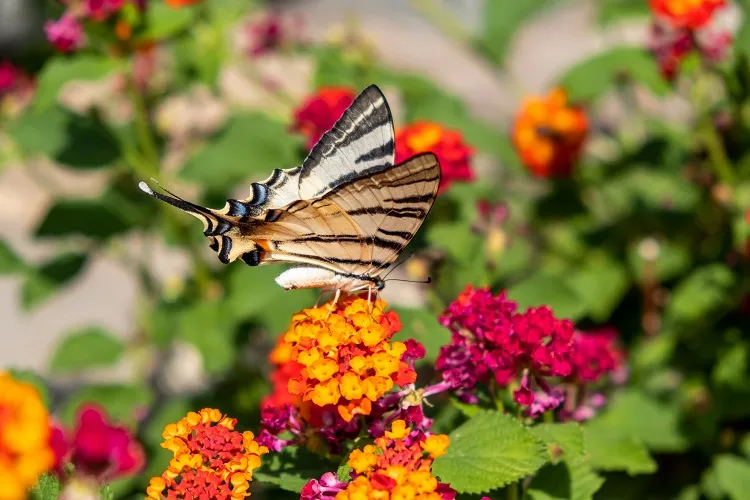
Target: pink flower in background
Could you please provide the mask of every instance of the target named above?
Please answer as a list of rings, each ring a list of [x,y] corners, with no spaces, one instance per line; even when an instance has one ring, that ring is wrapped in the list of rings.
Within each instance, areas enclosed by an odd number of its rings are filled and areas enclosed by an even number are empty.
[[[125,0],[87,0],[85,6],[85,15],[90,18],[96,21],[105,21],[110,15],[115,14],[121,10],[125,3]]]
[[[284,20],[281,15],[275,12],[271,12],[261,20],[250,22],[247,26],[248,45],[247,52],[250,57],[256,57],[275,50],[282,46],[287,36],[286,28],[284,25]]]
[[[0,64],[0,95],[13,89],[17,81],[18,75],[18,71],[11,63],[3,60]]]
[[[613,373],[620,368],[624,360],[624,354],[617,343],[618,333],[612,328],[602,328],[588,332],[576,331],[574,338],[574,347],[571,354],[572,371],[569,378],[573,381],[579,383],[591,383],[599,381],[604,376]]]
[[[507,299],[505,291],[494,297],[487,288],[475,289],[469,286],[448,308],[440,318],[441,323],[452,331],[452,342],[441,349],[436,366],[443,374],[444,380],[452,385],[461,399],[467,402],[476,402],[477,398],[472,391],[477,383],[488,383],[492,378],[499,386],[505,386],[517,379],[521,385],[514,393],[514,399],[518,404],[527,408],[527,414],[531,416],[557,407],[563,400],[562,393],[545,382],[546,377],[565,377],[571,374],[571,352],[573,344],[574,327],[571,321],[557,319],[548,307],[529,308],[524,313],[518,313],[516,303]]]
[[[142,446],[126,428],[112,424],[104,411],[94,406],[85,406],[79,411],[78,418],[74,431],[68,435],[61,429],[57,427],[53,433],[53,448],[57,456],[62,458],[57,465],[64,465],[67,461],[75,465],[76,473],[94,477],[101,481],[107,481],[139,472],[145,463],[145,455]]]
[[[66,12],[59,20],[46,22],[44,28],[48,40],[61,52],[71,52],[81,47],[83,43],[83,29],[79,20],[71,14]]]

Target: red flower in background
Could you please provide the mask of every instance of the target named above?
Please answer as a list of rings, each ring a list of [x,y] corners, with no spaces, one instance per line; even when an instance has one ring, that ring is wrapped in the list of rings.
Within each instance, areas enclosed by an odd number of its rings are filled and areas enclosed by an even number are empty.
[[[708,24],[716,10],[726,5],[726,0],[650,0],[649,2],[651,9],[655,15],[665,20],[675,28],[680,28],[695,29],[700,28]]]
[[[439,124],[422,120],[397,131],[396,136],[396,162],[400,163],[420,153],[432,152],[436,155],[440,163],[441,171],[441,178],[439,193],[445,191],[454,181],[470,181],[474,179],[474,173],[471,166],[472,157],[474,152],[472,148],[465,143],[460,132],[446,129]]]
[[[202,0],[165,0],[165,3],[169,6],[173,8],[179,8],[192,5],[196,3],[198,3]]]
[[[95,477],[101,482],[138,473],[145,463],[145,451],[127,428],[112,424],[103,410],[93,406],[85,406],[79,411],[76,426],[71,435],[67,435],[63,429],[56,428],[52,437],[52,445],[58,458],[62,457],[58,464],[58,470],[67,462],[74,464],[77,473]]]
[[[2,61],[0,64],[0,95],[1,95],[11,90],[15,87],[18,78],[19,72],[10,62]]]
[[[83,43],[83,39],[84,35],[82,26],[78,18],[69,12],[66,12],[58,21],[49,21],[45,24],[44,29],[48,40],[54,45],[56,49],[62,52],[71,52],[81,47]]]
[[[572,369],[569,379],[578,383],[591,383],[598,382],[603,376],[614,373],[622,367],[624,360],[624,354],[618,343],[618,333],[612,328],[602,328],[587,332],[576,331],[574,338],[574,344],[571,354],[571,361]]]
[[[307,146],[310,150],[324,133],[331,129],[344,112],[352,103],[356,96],[349,87],[325,87],[318,90],[318,92],[308,98],[294,113],[294,123],[292,129],[303,134],[307,139]]]
[[[534,175],[545,178],[556,177],[569,177],[581,153],[588,131],[588,120],[584,111],[577,107],[568,105],[566,92],[562,89],[556,88],[547,95],[542,97],[536,96],[527,98],[524,102],[514,124],[512,139],[515,147],[524,164]]]
[[[93,20],[98,22],[106,20],[110,16],[119,12],[125,4],[125,0],[87,0],[85,6],[85,16]]]

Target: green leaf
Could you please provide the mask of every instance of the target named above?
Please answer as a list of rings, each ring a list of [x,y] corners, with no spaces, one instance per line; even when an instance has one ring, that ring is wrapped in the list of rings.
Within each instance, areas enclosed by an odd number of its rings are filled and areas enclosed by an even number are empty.
[[[73,332],[65,336],[58,345],[50,362],[50,369],[51,373],[78,372],[92,368],[111,366],[115,364],[120,360],[125,349],[122,340],[100,328],[94,327]]]
[[[7,241],[0,240],[0,275],[19,273],[25,270],[26,264],[21,257],[16,254],[10,246]]]
[[[644,443],[651,450],[659,452],[677,452],[684,451],[688,445],[688,441],[680,430],[680,411],[677,406],[660,402],[641,392],[631,389],[618,394],[612,399],[605,412],[598,417],[592,424],[614,430],[627,437],[633,437]]]
[[[8,124],[8,133],[20,149],[27,155],[42,155],[50,158],[54,157],[65,148],[69,140],[67,130],[71,113],[58,106],[50,106],[42,110],[28,110],[17,119]]]
[[[56,162],[69,167],[82,170],[91,170],[111,166],[117,162],[121,157],[119,144],[99,117],[90,117],[69,113],[65,128],[66,140],[64,146],[54,153],[53,157]]]
[[[338,480],[341,482],[347,482],[351,480],[351,476],[350,475],[354,468],[345,463],[338,467],[336,475]]]
[[[469,223],[464,221],[457,222],[440,222],[432,224],[427,227],[426,239],[433,246],[444,250],[453,259],[460,264],[464,264],[475,261],[483,254],[482,248],[484,243],[482,237],[472,232]]]
[[[233,187],[251,177],[255,180],[267,178],[275,168],[289,168],[300,162],[297,155],[299,140],[287,132],[284,125],[261,114],[235,115],[223,130],[188,161],[181,172],[183,178],[200,184],[209,189],[222,190]]]
[[[167,425],[178,421],[187,415],[187,413],[194,410],[193,405],[188,399],[171,399],[162,406],[158,408],[148,420],[141,435],[143,443],[148,447],[151,452],[144,473],[144,477],[152,477],[160,475],[173,456],[172,452],[161,447],[160,445],[163,440],[162,433]]]
[[[624,471],[630,475],[643,474],[651,474],[657,470],[657,464],[651,457],[645,447],[638,439],[624,435],[615,429],[597,425],[588,425],[584,430],[587,456],[590,464],[595,470],[610,471]]]
[[[534,437],[519,421],[508,415],[496,412],[482,412],[469,420],[450,434],[450,445],[445,455],[437,458],[432,466],[433,473],[460,493],[483,493],[516,481],[537,471],[546,461],[546,453]]]
[[[440,325],[435,314],[425,309],[415,309],[411,308],[393,307],[398,314],[403,327],[401,331],[394,335],[393,340],[402,341],[409,339],[415,339],[425,347],[426,353],[423,361],[430,363],[434,362],[438,355],[441,346],[448,344],[450,341],[450,334],[448,330]]]
[[[62,492],[62,486],[60,481],[56,474],[52,473],[46,473],[39,477],[37,484],[33,488],[30,493],[33,500],[58,500]]]
[[[744,435],[740,441],[738,446],[739,450],[743,453],[746,458],[750,458],[750,432]]]
[[[539,273],[508,288],[508,298],[517,302],[521,310],[530,307],[536,307],[545,305],[551,308],[557,318],[569,318],[574,321],[584,316],[586,312],[586,304],[570,286],[560,277]]]
[[[720,355],[712,373],[712,378],[715,383],[719,385],[724,385],[739,389],[746,383],[746,372],[748,365],[748,346],[745,344],[737,344],[732,346]]]
[[[46,62],[38,77],[33,110],[38,112],[43,111],[52,106],[56,101],[58,93],[65,83],[75,80],[100,80],[107,76],[118,68],[118,62],[115,58],[90,54],[78,54],[71,57],[59,56]]]
[[[162,2],[150,2],[146,14],[144,31],[138,35],[137,39],[146,41],[161,40],[171,37],[190,27],[193,23],[197,12],[196,7],[192,6],[182,6],[178,8],[173,8]]]
[[[665,319],[689,325],[704,324],[734,304],[734,295],[735,275],[726,265],[719,263],[713,263],[697,269],[678,284],[673,291],[670,301],[665,311]]]
[[[594,472],[585,454],[585,446],[583,430],[579,424],[571,422],[562,424],[540,424],[529,429],[535,437],[547,446],[551,460],[556,460],[561,451],[561,457],[567,469],[570,480],[569,492],[565,497],[574,500],[585,500],[593,498],[594,493],[602,486],[605,480]],[[533,482],[531,487],[537,487]]]
[[[227,303],[229,313],[237,320],[253,319],[259,322],[275,337],[285,332],[289,325],[292,314],[315,304],[319,294],[312,290],[285,290],[276,284],[274,280],[285,269],[281,266],[264,266],[252,267],[239,265],[234,267],[229,281]]]
[[[88,258],[86,254],[67,252],[59,255],[43,263],[40,267],[26,277],[22,290],[22,303],[25,309],[30,309],[38,305],[49,297],[61,287],[67,284],[77,276],[83,269]]]
[[[651,13],[648,3],[641,0],[600,0],[598,10],[599,19],[600,23],[604,25],[634,18],[646,17]]]
[[[657,95],[666,95],[670,90],[669,84],[662,78],[657,64],[646,48],[621,46],[612,48],[580,63],[567,70],[559,79],[560,85],[566,89],[571,101],[591,101],[596,100],[615,87],[619,78],[626,75],[636,83],[644,85]]]
[[[553,3],[548,0],[500,1],[494,0],[485,0],[484,7],[484,27],[481,40],[481,48],[493,62],[502,65],[516,33],[521,26],[529,19]]]
[[[630,287],[629,275],[623,264],[603,253],[588,256],[583,267],[579,270],[568,280],[568,284],[574,289],[585,304],[589,317],[597,323],[605,323],[625,296]]]
[[[722,491],[732,500],[745,500],[750,490],[750,461],[732,455],[724,454],[716,457],[714,464],[714,468],[718,484]]]
[[[299,493],[304,485],[312,478],[318,478],[323,474],[331,470],[335,465],[304,449],[296,446],[285,447],[280,453],[274,453],[264,461],[261,468],[253,472],[253,478],[262,482],[276,485],[284,490]]]
[[[115,207],[111,206],[103,200],[76,199],[72,200],[59,200],[50,207],[41,223],[36,230],[36,237],[60,237],[74,235],[80,235],[97,239],[105,239],[128,230],[129,225]]]
[[[197,348],[201,354],[204,368],[208,374],[217,374],[225,371],[234,363],[235,349],[232,336],[234,332],[232,319],[227,312],[225,304],[221,302],[200,302],[183,313],[180,319],[179,328],[179,337]]]
[[[100,385],[89,385],[77,390],[68,398],[60,416],[61,420],[67,425],[73,425],[79,410],[86,404],[94,404],[104,409],[111,421],[129,425],[135,424],[142,410],[150,406],[153,400],[154,396],[149,388],[139,385],[109,384]]]
[[[682,245],[666,240],[658,241],[658,253],[654,262],[654,275],[649,278],[655,279],[659,282],[669,281],[679,276],[691,267],[692,263],[692,256],[688,244]],[[627,251],[627,261],[631,272],[639,283],[643,283],[646,278],[644,275],[644,260],[640,253],[639,244],[632,244]]]

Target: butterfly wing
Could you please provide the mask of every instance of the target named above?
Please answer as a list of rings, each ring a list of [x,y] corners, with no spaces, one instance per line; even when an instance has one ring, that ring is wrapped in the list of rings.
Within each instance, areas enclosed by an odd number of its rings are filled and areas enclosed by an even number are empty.
[[[216,212],[232,217],[261,217],[269,210],[280,209],[298,200],[316,198],[354,179],[388,169],[393,165],[395,152],[394,147],[394,133],[391,111],[383,94],[377,86],[371,85],[361,92],[332,128],[320,138],[300,167],[284,170],[276,169],[266,181],[251,184],[251,196],[244,200],[228,199],[225,208]]]

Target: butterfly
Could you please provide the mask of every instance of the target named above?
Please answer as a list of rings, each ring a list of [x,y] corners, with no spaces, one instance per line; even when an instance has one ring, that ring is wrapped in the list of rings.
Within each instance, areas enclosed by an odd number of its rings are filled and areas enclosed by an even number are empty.
[[[276,169],[265,181],[252,183],[250,196],[243,200],[229,199],[222,210],[214,210],[187,201],[165,190],[167,194],[155,191],[142,181],[138,186],[146,193],[196,217],[203,222],[205,235],[223,264],[239,259],[252,266],[280,263],[295,264],[275,279],[284,289],[317,288],[336,293],[381,290],[384,285],[382,274],[395,261],[418,230],[434,203],[440,181],[440,165],[434,153],[423,153],[394,166],[395,150],[392,114],[385,97],[377,86],[371,85],[359,94],[337,122],[313,147],[301,166],[289,169]]]

